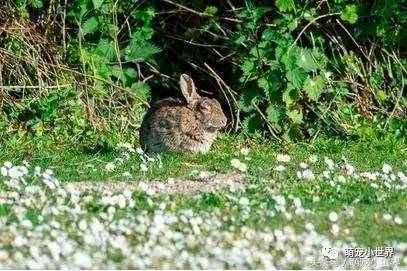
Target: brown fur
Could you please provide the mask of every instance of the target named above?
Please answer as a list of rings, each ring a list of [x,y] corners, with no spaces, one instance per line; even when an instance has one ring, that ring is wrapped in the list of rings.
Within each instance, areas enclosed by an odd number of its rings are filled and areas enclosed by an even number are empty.
[[[160,100],[152,104],[145,117],[140,128],[140,144],[145,151],[154,153],[169,152],[186,153],[195,154],[199,152],[203,153],[207,152],[215,139],[217,135],[217,131],[226,125],[226,118],[218,101],[205,97],[200,97],[197,93],[192,79],[186,75],[181,75],[180,84],[185,100],[174,98],[169,98]]]

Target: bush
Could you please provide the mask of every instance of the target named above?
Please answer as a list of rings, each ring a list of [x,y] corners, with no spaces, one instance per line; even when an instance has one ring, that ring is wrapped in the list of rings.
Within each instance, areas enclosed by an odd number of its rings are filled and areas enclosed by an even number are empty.
[[[230,119],[229,130],[242,132],[250,136],[271,136],[277,139],[289,140],[322,135],[332,136],[379,137],[389,133],[402,137],[406,129],[406,99],[404,94],[407,34],[403,31],[407,18],[403,1],[397,0],[383,2],[339,0],[329,2],[280,0],[271,3],[267,1],[191,1],[187,3],[169,0],[144,2],[99,0],[72,0],[65,6],[59,3],[40,0],[19,0],[0,5],[0,65],[2,92],[2,126],[9,131],[38,134],[47,133],[65,137],[88,138],[108,132],[133,133],[140,123],[145,108],[152,96],[177,95],[169,90],[176,88],[176,80],[181,72],[189,72],[208,95],[216,96],[222,101]]]

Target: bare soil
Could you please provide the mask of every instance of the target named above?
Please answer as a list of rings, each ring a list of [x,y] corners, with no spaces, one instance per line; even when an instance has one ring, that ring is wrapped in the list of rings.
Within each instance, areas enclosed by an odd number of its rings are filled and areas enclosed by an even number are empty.
[[[246,182],[244,175],[238,174],[227,174],[202,171],[189,178],[183,179],[173,178],[169,178],[166,180],[152,180],[106,181],[88,181],[70,182],[69,184],[74,185],[75,188],[82,192],[92,190],[100,191],[121,192],[125,190],[135,191],[133,190],[145,191],[149,193],[168,194],[181,194],[194,195],[199,193],[215,191],[216,190],[229,187],[237,189],[242,188]]]

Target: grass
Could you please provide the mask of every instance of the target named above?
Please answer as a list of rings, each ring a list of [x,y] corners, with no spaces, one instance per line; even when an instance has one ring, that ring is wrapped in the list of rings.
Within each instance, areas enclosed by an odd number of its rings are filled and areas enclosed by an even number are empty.
[[[156,165],[150,167],[147,174],[141,171],[139,166],[140,162],[139,157],[134,156],[119,167],[112,174],[100,169],[119,156],[119,152],[113,148],[88,150],[87,146],[65,143],[57,144],[48,140],[38,142],[32,141],[18,141],[10,146],[6,146],[0,150],[0,161],[20,162],[25,159],[36,165],[52,169],[58,174],[58,178],[62,181],[123,179],[122,173],[127,171],[131,173],[134,179],[154,178],[185,177],[189,175],[192,170],[212,170],[231,173],[233,169],[230,164],[231,159],[242,157],[240,150],[244,147],[250,147],[249,175],[256,178],[271,178],[274,173],[271,167],[276,162],[276,153],[286,153],[293,157],[293,161],[302,161],[307,159],[310,155],[327,156],[337,161],[344,157],[357,168],[361,170],[380,169],[384,163],[394,165],[395,169],[406,170],[407,146],[401,141],[373,142],[356,142],[336,140],[318,140],[311,144],[307,142],[294,144],[280,145],[272,141],[263,142],[259,140],[245,140],[238,136],[221,136],[208,154],[193,156],[182,156],[175,154],[163,155],[162,162],[164,166],[160,168]],[[319,170],[324,167],[324,163],[320,160],[316,166]],[[95,170],[88,165],[94,166]]]
[[[152,179],[162,180],[172,177],[189,178],[192,171],[216,171],[235,174],[238,170],[231,165],[231,160],[236,158],[248,165],[246,174],[248,182],[246,189],[235,191],[221,190],[211,193],[204,193],[197,196],[177,195],[150,197],[143,192],[134,193],[137,204],[133,212],[142,212],[146,210],[153,215],[160,204],[169,205],[172,212],[190,210],[204,216],[217,213],[223,227],[236,229],[245,226],[255,230],[280,228],[289,225],[297,231],[304,231],[306,223],[312,223],[318,233],[328,236],[331,240],[354,241],[361,246],[369,247],[390,246],[392,242],[403,243],[407,242],[407,210],[407,197],[405,186],[400,189],[393,182],[389,188],[383,186],[386,181],[363,181],[347,177],[346,181],[341,181],[336,177],[347,174],[339,167],[332,182],[326,179],[304,180],[298,179],[299,163],[305,161],[316,175],[326,170],[325,156],[333,159],[339,166],[343,157],[359,171],[381,172],[384,163],[391,165],[393,172],[407,172],[406,146],[403,142],[395,141],[356,142],[322,139],[313,142],[279,145],[274,142],[263,142],[259,140],[248,140],[238,137],[223,135],[216,143],[209,154],[194,156],[183,156],[171,154],[162,156],[162,166],[155,162],[148,164],[148,172],[140,171],[141,158],[137,155],[132,155],[129,159],[118,165],[114,171],[108,172],[104,166],[122,156],[122,152],[112,149],[105,151],[90,151],[81,146],[59,145],[47,141],[34,143],[30,142],[22,142],[0,149],[0,161],[20,162],[24,159],[29,159],[31,164],[52,169],[61,182],[118,180],[126,179],[122,174],[127,171],[132,175],[131,180],[142,180],[146,182]],[[276,154],[288,154],[292,157],[284,172],[275,172]],[[293,205],[295,197],[299,199],[303,208],[311,212],[306,215],[296,215],[297,207]],[[86,206],[89,211],[96,214],[104,208],[96,202]],[[284,211],[278,211],[276,195],[283,196],[286,201]],[[339,216],[338,222],[329,221],[328,215],[335,211]],[[319,158],[315,164],[308,162],[308,157],[315,155]],[[332,224],[337,224],[341,230],[335,234],[332,230]],[[240,150],[245,147],[250,149],[249,155],[243,155]],[[248,199],[249,209],[239,201],[243,198]],[[391,214],[392,218],[389,222],[383,218],[384,214]],[[393,219],[397,216],[403,220],[402,224],[397,224]],[[0,215],[8,213],[5,208],[0,208]],[[374,188],[370,183],[377,183],[380,188]]]

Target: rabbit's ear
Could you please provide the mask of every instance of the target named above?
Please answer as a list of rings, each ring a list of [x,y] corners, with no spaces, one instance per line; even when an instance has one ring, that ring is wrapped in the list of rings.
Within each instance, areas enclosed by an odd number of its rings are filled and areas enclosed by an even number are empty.
[[[197,94],[195,85],[191,77],[190,76],[186,74],[182,74],[180,77],[180,86],[182,93],[186,100],[188,104],[188,105],[192,105],[200,98],[199,94]]]

